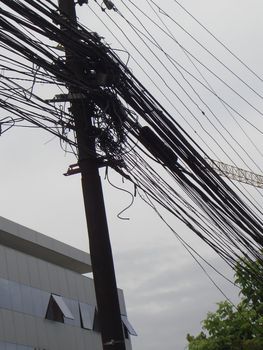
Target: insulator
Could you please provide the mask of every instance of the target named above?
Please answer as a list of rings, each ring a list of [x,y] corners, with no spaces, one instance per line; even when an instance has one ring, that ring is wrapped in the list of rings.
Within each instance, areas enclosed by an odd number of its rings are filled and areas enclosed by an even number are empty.
[[[88,4],[88,0],[78,0],[78,4],[81,6],[84,4]]]
[[[104,0],[104,3],[107,8],[107,9],[111,10],[114,9],[115,6],[114,5],[111,0]]]
[[[147,148],[150,153],[158,159],[160,160],[166,165],[174,166],[177,162],[178,158],[171,148],[166,145],[165,144],[149,127],[145,126],[140,129],[139,136],[139,141]]]

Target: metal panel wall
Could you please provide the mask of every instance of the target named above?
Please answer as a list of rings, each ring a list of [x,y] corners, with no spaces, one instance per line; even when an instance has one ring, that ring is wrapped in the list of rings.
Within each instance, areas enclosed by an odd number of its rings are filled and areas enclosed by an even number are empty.
[[[37,347],[47,350],[55,350],[59,349],[68,350],[88,350],[86,349],[98,350],[102,349],[100,334],[95,331],[81,328],[78,302],[80,302],[96,306],[96,301],[93,283],[92,279],[83,276],[78,273],[26,254],[8,247],[0,246],[0,341],[27,346]],[[44,319],[51,292],[62,296],[74,316],[74,320],[65,319],[65,323],[61,323]],[[125,306],[122,292],[120,290],[121,308],[121,313],[126,314]],[[130,341],[127,341],[127,350],[131,349]],[[16,347],[19,350],[23,348]]]

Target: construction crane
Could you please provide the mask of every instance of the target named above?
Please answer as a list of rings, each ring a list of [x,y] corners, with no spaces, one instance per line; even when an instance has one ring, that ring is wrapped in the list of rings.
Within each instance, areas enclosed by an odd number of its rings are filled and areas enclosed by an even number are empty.
[[[259,175],[249,171],[230,165],[226,164],[222,162],[206,158],[206,161],[215,172],[221,176],[224,176],[230,179],[237,181],[254,186],[254,187],[263,188],[263,175]]]

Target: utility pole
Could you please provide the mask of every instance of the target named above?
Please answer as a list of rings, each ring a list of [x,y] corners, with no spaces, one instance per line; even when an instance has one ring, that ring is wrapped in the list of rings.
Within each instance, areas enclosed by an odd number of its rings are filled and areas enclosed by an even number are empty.
[[[93,101],[86,98],[72,100],[71,105],[71,110],[74,121],[78,147],[78,159],[82,180],[82,185],[85,209],[89,238],[90,252],[99,318],[103,347],[104,350],[125,350],[125,341],[121,316],[112,254],[107,222],[106,214],[101,183],[99,173],[99,165],[96,159],[95,152],[96,145],[93,131],[92,120],[94,109]],[[83,61],[78,59],[77,54],[73,53],[69,48],[65,47],[66,59],[66,66],[73,72],[75,76],[83,79],[85,73],[85,69]],[[72,25],[77,25],[74,0],[58,0],[60,12],[67,16]],[[81,94],[76,87],[69,87],[69,92],[73,94],[81,96]],[[61,26],[61,30],[67,31],[67,28]]]

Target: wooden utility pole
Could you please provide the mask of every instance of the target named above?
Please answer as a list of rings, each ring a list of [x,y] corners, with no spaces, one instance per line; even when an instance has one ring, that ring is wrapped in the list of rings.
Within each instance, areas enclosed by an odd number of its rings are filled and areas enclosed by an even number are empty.
[[[83,193],[86,217],[88,229],[90,252],[99,318],[103,347],[104,350],[125,350],[125,341],[121,316],[115,276],[113,260],[109,235],[105,208],[101,183],[99,173],[99,166],[96,160],[95,151],[95,138],[93,132],[92,121],[94,109],[94,105],[91,99],[87,98],[77,99],[71,101],[71,110],[74,121],[78,147],[78,157],[82,180]],[[65,47],[66,59],[67,66],[74,74],[74,76],[82,80],[85,73],[85,63],[79,59],[77,53],[72,52],[69,48]],[[66,16],[73,26],[77,24],[74,0],[58,0],[61,14]],[[76,96],[82,96],[76,87],[69,87],[69,92]],[[61,30],[67,31],[69,29],[62,27]]]

